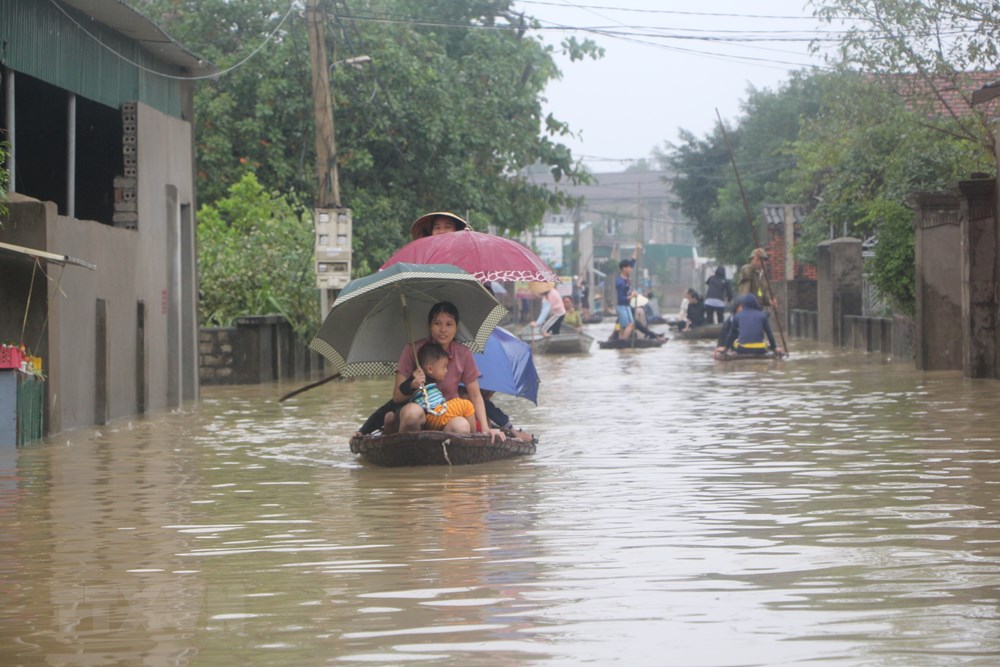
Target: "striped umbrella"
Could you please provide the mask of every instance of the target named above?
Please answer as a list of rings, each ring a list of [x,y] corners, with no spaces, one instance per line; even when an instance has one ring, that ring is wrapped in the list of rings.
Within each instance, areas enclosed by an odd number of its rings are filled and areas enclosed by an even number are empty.
[[[393,374],[401,351],[406,345],[427,336],[427,313],[436,302],[449,301],[457,307],[460,318],[457,340],[476,352],[483,350],[490,335],[507,311],[476,278],[455,266],[444,264],[429,265],[400,263],[372,275],[352,281],[341,291],[310,346],[329,360],[342,376]]]

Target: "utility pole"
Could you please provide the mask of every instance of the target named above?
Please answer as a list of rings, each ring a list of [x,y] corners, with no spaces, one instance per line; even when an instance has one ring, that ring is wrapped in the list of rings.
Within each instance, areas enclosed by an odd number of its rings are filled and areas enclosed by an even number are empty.
[[[306,12],[312,76],[314,111],[317,184],[317,196],[314,214],[315,230],[315,262],[317,286],[320,291],[321,318],[325,318],[338,290],[344,287],[350,279],[351,268],[352,218],[351,211],[341,207],[333,112],[333,100],[329,85],[329,72],[324,31],[324,13],[320,6],[320,0],[307,0]]]
[[[640,288],[642,278],[640,272],[644,265],[645,258],[643,253],[644,233],[642,193],[641,181],[637,181],[637,196],[636,209],[637,231],[637,242],[633,258],[636,260],[636,267],[634,271],[636,278],[636,291],[643,292]]]
[[[307,0],[307,18],[314,106],[316,161],[318,187],[316,204],[318,208],[340,207],[340,203],[333,116],[332,99],[329,87],[329,73],[324,34],[323,13],[319,5],[319,0]]]

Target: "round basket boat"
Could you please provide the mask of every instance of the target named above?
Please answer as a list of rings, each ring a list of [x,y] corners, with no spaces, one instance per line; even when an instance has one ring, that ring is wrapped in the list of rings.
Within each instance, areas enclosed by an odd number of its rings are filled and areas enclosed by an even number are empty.
[[[537,440],[526,441],[510,438],[503,442],[491,442],[489,436],[484,434],[474,434],[459,436],[441,431],[428,430],[413,433],[355,436],[350,439],[350,450],[372,465],[387,467],[436,465],[466,465],[506,459],[535,453]]]
[[[635,337],[630,340],[626,339],[611,339],[598,342],[600,349],[627,349],[658,348],[667,342],[668,338],[653,338]]]

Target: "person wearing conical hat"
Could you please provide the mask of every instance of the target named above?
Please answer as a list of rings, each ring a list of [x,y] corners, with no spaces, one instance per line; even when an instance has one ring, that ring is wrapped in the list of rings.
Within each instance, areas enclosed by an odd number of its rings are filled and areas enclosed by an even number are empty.
[[[411,226],[411,236],[413,240],[439,234],[465,230],[471,230],[471,226],[463,219],[454,213],[443,211],[438,211],[425,214],[419,217]]]
[[[439,211],[425,214],[417,218],[411,226],[411,236],[413,240],[448,233],[467,230],[472,231],[471,226],[461,217],[451,212]],[[508,437],[528,441],[534,440],[532,435],[514,427],[509,417],[493,403],[491,399],[493,392],[482,391],[481,393],[489,422],[493,423]],[[387,403],[371,414],[361,428],[356,432],[355,436],[367,435],[382,429],[387,415],[400,408],[402,404],[390,399]]]
[[[542,336],[548,336],[561,333],[561,326],[566,314],[566,310],[561,296],[556,289],[553,283],[531,283],[529,289],[542,298],[542,305],[538,318],[530,326],[538,329]]]

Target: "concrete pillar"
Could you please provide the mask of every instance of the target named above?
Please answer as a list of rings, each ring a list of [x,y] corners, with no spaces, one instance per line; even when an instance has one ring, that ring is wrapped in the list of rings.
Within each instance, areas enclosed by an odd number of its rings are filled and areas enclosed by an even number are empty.
[[[993,178],[959,182],[957,189],[961,196],[960,213],[962,294],[961,298],[962,320],[962,364],[964,375],[971,378],[1000,378],[1000,360],[998,356],[998,336],[996,319],[998,312],[997,277],[999,273],[997,229],[995,213],[996,184]]]
[[[914,325],[914,348],[917,370],[957,370],[962,368],[962,277],[960,211],[959,198],[950,192],[911,193],[906,202],[914,209],[916,279],[915,284],[916,315]]]
[[[862,315],[863,294],[862,279],[863,266],[862,257],[862,243],[859,239],[849,238],[840,238],[819,243],[817,258],[817,297],[818,341],[840,346],[846,341],[844,315]]]

